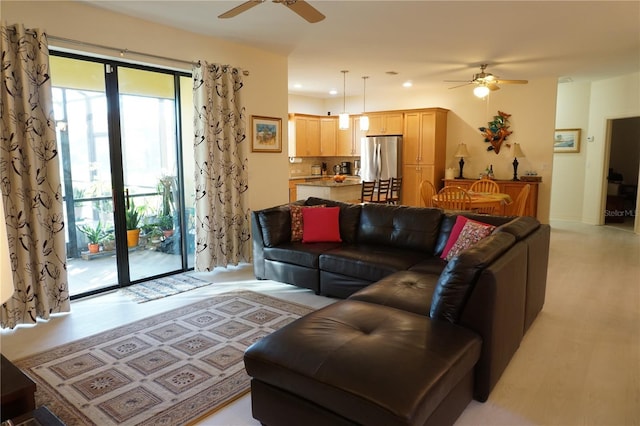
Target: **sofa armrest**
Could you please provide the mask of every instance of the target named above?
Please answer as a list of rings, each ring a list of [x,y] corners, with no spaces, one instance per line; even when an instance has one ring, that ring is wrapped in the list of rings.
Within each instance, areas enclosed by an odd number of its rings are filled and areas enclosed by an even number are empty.
[[[518,242],[492,264],[483,270],[463,309],[459,324],[476,332],[484,339],[480,359],[476,367],[474,391],[474,398],[485,402],[519,345],[523,336],[527,272],[527,246],[522,242]]]

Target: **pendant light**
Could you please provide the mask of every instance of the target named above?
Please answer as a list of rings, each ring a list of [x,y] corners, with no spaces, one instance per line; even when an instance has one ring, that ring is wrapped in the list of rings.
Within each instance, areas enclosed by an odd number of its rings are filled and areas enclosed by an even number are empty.
[[[363,112],[361,117],[360,118],[360,130],[363,131],[368,131],[369,129],[369,117],[365,114],[366,108],[366,80],[370,77],[366,76],[362,76],[363,82]]]
[[[350,72],[347,70],[342,70],[343,76],[343,112],[339,116],[339,129],[344,130],[349,128],[349,115],[346,111],[346,73]]]

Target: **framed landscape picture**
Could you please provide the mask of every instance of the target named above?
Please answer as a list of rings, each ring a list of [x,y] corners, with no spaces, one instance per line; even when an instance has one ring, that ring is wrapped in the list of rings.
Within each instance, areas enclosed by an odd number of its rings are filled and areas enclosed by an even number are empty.
[[[252,139],[251,152],[269,152],[278,153],[282,152],[282,120],[279,118],[275,118],[259,116],[252,116],[251,120],[252,126]]]
[[[554,152],[561,153],[580,153],[580,129],[556,129],[554,137]]]

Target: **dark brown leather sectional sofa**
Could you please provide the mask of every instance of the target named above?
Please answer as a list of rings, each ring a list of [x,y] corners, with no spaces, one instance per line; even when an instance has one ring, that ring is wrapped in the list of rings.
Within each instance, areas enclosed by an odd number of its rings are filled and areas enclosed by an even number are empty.
[[[485,401],[517,349],[522,338],[544,303],[549,246],[549,227],[530,217],[506,217],[466,214],[469,218],[498,226],[490,236],[446,262],[440,257],[457,216],[438,209],[369,204],[356,205],[311,198],[298,203],[340,207],[340,234],[343,242],[306,244],[290,241],[290,215],[288,205],[253,212],[254,269],[257,278],[280,281],[311,289],[317,293],[344,299],[297,320],[251,346],[245,353],[245,366],[252,379],[252,415],[265,425],[440,425],[453,423],[472,398]]]

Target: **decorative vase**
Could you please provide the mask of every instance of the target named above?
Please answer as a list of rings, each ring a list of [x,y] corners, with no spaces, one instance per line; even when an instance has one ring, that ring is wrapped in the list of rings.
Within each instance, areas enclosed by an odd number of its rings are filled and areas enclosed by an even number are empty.
[[[131,230],[127,230],[127,239],[128,247],[135,247],[138,245],[139,241],[140,229],[135,229]]]

